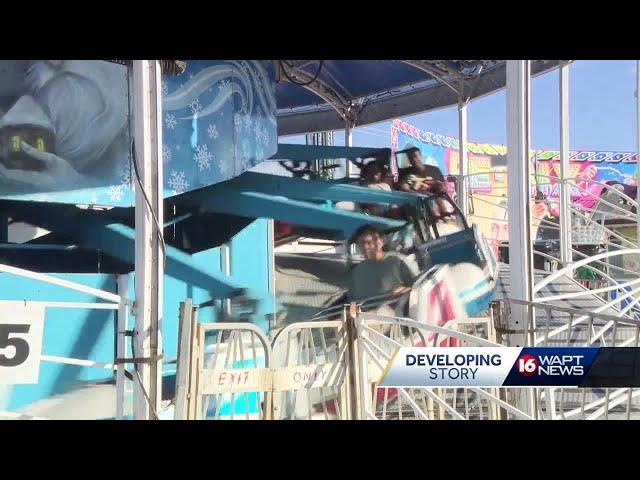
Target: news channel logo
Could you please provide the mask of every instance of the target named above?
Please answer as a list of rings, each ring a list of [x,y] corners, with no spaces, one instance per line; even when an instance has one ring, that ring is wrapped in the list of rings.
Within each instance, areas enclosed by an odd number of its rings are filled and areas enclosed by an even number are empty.
[[[398,349],[380,378],[378,385],[382,387],[490,387],[513,386],[554,386],[577,387],[582,385],[600,349],[596,347],[574,348],[557,348],[543,347],[539,348],[485,347],[409,347]]]

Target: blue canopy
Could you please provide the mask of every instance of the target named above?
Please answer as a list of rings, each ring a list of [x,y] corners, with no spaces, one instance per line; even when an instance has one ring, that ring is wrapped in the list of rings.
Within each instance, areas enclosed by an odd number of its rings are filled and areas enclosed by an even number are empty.
[[[344,128],[346,119],[354,125],[364,125],[436,109],[457,104],[460,98],[473,99],[504,88],[506,83],[506,62],[498,60],[338,60],[311,61],[277,61],[280,73],[276,89],[278,128],[278,135],[289,135],[309,132],[334,130]],[[558,61],[532,61],[531,74],[536,76],[558,66]]]

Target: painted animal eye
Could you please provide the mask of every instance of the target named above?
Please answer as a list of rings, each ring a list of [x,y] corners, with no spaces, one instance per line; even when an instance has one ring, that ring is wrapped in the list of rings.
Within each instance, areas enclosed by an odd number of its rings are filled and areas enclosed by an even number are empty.
[[[11,147],[14,152],[20,151],[21,144],[21,140],[20,136],[12,136],[11,139]]]

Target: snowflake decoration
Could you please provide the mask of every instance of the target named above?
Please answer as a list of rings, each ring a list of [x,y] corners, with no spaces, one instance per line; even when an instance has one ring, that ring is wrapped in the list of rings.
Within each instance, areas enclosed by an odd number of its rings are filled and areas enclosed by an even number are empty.
[[[173,114],[170,113],[165,116],[165,124],[168,129],[173,130],[177,124],[177,120]]]
[[[249,131],[251,130],[252,120],[250,115],[245,115],[244,118],[244,122],[245,128],[248,132]]]
[[[180,171],[172,170],[170,174],[170,178],[168,181],[169,188],[170,188],[173,195],[179,194],[187,190],[189,186],[189,184],[186,179],[185,171]]]
[[[122,185],[112,185],[108,188],[108,192],[107,193],[111,201],[116,201],[116,202],[121,200],[123,196],[123,187],[125,187],[121,184]]]
[[[218,163],[218,169],[220,173],[223,178],[227,178],[231,175],[232,171],[232,162],[226,161],[228,162],[222,161]]]
[[[162,153],[163,163],[166,164],[170,163],[172,160],[172,153],[171,148],[166,145],[163,145]]]
[[[196,152],[193,157],[193,158],[197,165],[199,170],[202,171],[206,169],[210,169],[213,158],[212,153],[208,151],[207,145],[197,145],[196,148]]]
[[[191,111],[192,114],[195,115],[202,110],[202,106],[200,102],[198,97],[197,97],[190,103],[189,107]]]
[[[122,166],[120,174],[121,180],[121,184],[125,186],[129,186],[131,182],[131,167],[128,165],[130,164],[126,164]]]
[[[219,134],[217,130],[217,126],[214,124],[209,124],[207,131],[208,135],[210,139],[216,139],[218,138]]]
[[[221,91],[230,90],[231,88],[231,82],[228,80],[222,80],[218,86],[219,90]]]
[[[162,84],[162,95],[166,96],[167,94],[168,96],[168,87],[167,83],[163,81]]]

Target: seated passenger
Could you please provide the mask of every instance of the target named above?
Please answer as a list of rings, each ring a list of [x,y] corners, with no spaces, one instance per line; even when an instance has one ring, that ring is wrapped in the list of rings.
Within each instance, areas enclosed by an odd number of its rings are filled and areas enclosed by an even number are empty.
[[[399,296],[409,292],[415,279],[420,273],[416,264],[410,263],[405,255],[395,252],[383,252],[384,241],[381,234],[374,227],[364,227],[357,234],[357,245],[364,255],[365,260],[355,266],[352,272],[352,283],[350,295],[353,301],[362,301],[369,298],[389,294]]]
[[[391,187],[387,183],[383,182],[384,171],[378,164],[377,162],[370,162],[363,166],[360,173],[361,181],[361,185],[369,188],[382,190],[391,191]]]
[[[411,147],[401,152],[406,154],[411,166],[405,169],[399,180],[399,189],[408,192],[414,191],[419,192],[434,192],[441,191],[444,187],[444,178],[440,170],[437,166],[424,164],[421,152],[417,147]]]
[[[383,181],[384,170],[378,163],[374,161],[363,166],[360,173],[360,185],[369,188],[391,192],[391,187]],[[361,206],[364,212],[373,215],[378,215],[382,216],[388,214],[388,209],[379,204],[362,204]]]

